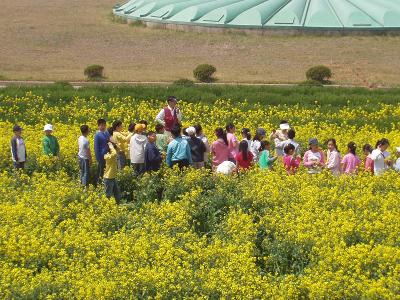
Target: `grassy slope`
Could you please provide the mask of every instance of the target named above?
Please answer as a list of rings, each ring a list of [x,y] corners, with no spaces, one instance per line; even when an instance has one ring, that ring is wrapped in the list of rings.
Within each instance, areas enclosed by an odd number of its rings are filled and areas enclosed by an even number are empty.
[[[104,65],[107,77],[111,80],[167,81],[179,78],[191,78],[193,69],[197,64],[206,62],[216,65],[220,81],[263,82],[296,82],[304,80],[305,69],[316,64],[326,64],[334,70],[336,82],[366,85],[373,83],[389,85],[399,85],[400,79],[397,71],[400,67],[400,57],[397,52],[400,47],[400,37],[272,37],[248,36],[241,34],[205,34],[176,32],[129,26],[111,21],[109,15],[115,0],[59,0],[55,1],[41,0],[3,0],[0,12],[0,28],[8,28],[0,31],[0,75],[13,79],[34,79],[75,80],[83,79],[83,69],[87,64],[98,63]]]

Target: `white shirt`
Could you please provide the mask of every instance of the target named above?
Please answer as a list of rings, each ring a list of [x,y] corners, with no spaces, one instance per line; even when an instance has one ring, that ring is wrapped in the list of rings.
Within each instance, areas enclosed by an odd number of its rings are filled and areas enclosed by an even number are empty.
[[[231,175],[233,172],[236,166],[233,162],[229,161],[224,161],[217,167],[216,172],[222,174],[227,175]]]
[[[395,163],[393,167],[395,171],[400,172],[400,158],[398,158]]]
[[[18,162],[25,162],[26,160],[26,149],[24,141],[22,138],[16,138],[16,142]],[[12,152],[12,148],[11,150],[11,154],[14,161],[15,161],[15,159]]]
[[[157,115],[155,121],[165,126],[165,122],[164,120],[165,114],[164,107]],[[176,116],[177,114],[178,121],[181,122],[182,117],[181,112],[182,111],[178,110]],[[169,105],[168,107],[171,111],[171,112],[173,116],[176,108],[172,109]]]
[[[82,159],[89,159],[89,140],[83,135],[78,138],[78,157]]]
[[[385,160],[388,156],[389,158],[390,153],[386,151],[384,152],[383,153],[380,149],[376,149],[372,151],[371,156],[371,157],[374,162],[374,175],[378,176],[380,175],[387,170],[387,166],[385,162]]]
[[[259,149],[261,145],[261,141],[257,140],[253,140],[251,144],[250,151],[253,155],[253,160],[254,162],[258,162],[260,154],[260,153]]]

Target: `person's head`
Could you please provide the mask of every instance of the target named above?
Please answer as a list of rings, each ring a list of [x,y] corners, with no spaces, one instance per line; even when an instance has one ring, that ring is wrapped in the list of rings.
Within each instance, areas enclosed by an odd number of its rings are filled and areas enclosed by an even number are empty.
[[[269,152],[270,148],[270,142],[265,140],[264,140],[260,142],[260,146],[259,150],[260,152],[266,150],[268,150]]]
[[[243,128],[241,131],[242,137],[247,140],[251,140],[251,136],[250,129],[246,128]]]
[[[365,144],[363,147],[363,153],[367,156],[372,153],[373,149],[371,145],[369,144]]]
[[[51,135],[53,131],[53,126],[50,124],[46,124],[44,127],[44,133],[47,135]]]
[[[97,124],[98,128],[99,131],[103,131],[103,133],[106,129],[107,128],[106,121],[106,120],[101,118],[97,120]]]
[[[173,126],[172,130],[171,128],[171,133],[174,139],[175,138],[180,137],[181,135],[181,127],[177,125],[175,126]]]
[[[191,137],[195,137],[196,133],[196,129],[193,127],[189,127],[186,129],[186,133]]]
[[[128,131],[131,133],[133,133],[135,129],[136,124],[134,123],[130,123],[130,125],[128,127]]]
[[[319,146],[318,141],[316,138],[311,138],[309,141],[309,149],[314,152],[318,151],[319,149],[318,144]]]
[[[261,128],[258,128],[256,131],[256,133],[253,139],[253,140],[257,140],[260,141],[264,139],[266,135],[266,133],[265,129]]]
[[[220,127],[215,130],[215,134],[218,139],[222,139],[225,143],[227,146],[228,144],[226,133],[223,129],[223,128]]]
[[[145,130],[146,128],[144,124],[137,124],[136,123],[135,128],[134,130],[136,134],[142,134]]]
[[[149,131],[147,136],[148,140],[148,142],[153,143],[156,141],[157,137],[155,132],[153,131]]]
[[[350,142],[349,144],[348,142],[347,149],[348,147],[348,152],[354,154],[352,155],[356,155],[356,144],[354,142]]]
[[[202,126],[199,124],[195,125],[194,127],[196,131],[196,135],[198,136],[202,134],[203,133]]]
[[[248,158],[248,142],[244,140],[242,140],[239,144],[239,152],[243,153],[242,154],[242,156],[243,160],[247,160]]]
[[[80,126],[80,130],[83,136],[87,136],[89,133],[89,126],[85,124]]]
[[[140,119],[139,124],[141,124],[145,125],[145,129],[147,129],[148,123],[146,120],[141,120]]]
[[[284,153],[287,155],[293,155],[295,151],[295,146],[292,144],[291,143],[287,144],[284,148]]]
[[[334,150],[338,151],[337,143],[335,139],[334,138],[330,138],[329,140],[328,138],[327,145],[328,150],[332,151]]]
[[[185,136],[189,136],[187,132],[187,127],[183,127],[182,130],[182,134]]]
[[[233,123],[228,123],[226,126],[226,132],[229,133],[234,133],[235,131],[235,127]]]
[[[21,137],[22,133],[22,129],[19,125],[15,125],[13,128],[13,133],[14,131],[15,136],[20,137]]]
[[[388,139],[384,138],[383,138],[377,142],[376,147],[377,148],[378,148],[382,151],[386,151],[390,144]]]
[[[155,129],[156,133],[161,134],[163,134],[165,131],[165,129],[164,125],[160,124],[157,124],[155,127]]]
[[[290,128],[290,126],[288,122],[289,121],[283,120],[281,120],[280,125],[280,130],[284,133],[286,134]]]
[[[167,99],[167,103],[169,107],[173,109],[174,108],[176,107],[177,101],[177,100],[175,96],[169,96]]]
[[[288,138],[292,140],[295,138],[296,134],[294,129],[289,129],[287,133]]]
[[[114,133],[114,131],[118,132],[122,131],[123,127],[122,126],[122,122],[121,120],[117,120],[113,122],[112,127]]]

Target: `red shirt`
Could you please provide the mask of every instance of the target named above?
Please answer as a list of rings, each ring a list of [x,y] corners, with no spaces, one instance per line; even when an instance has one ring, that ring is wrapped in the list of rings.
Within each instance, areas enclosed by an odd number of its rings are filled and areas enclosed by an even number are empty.
[[[254,155],[250,152],[247,152],[247,160],[244,160],[241,152],[239,152],[236,156],[235,158],[239,167],[240,168],[245,169],[249,169],[253,160]]]

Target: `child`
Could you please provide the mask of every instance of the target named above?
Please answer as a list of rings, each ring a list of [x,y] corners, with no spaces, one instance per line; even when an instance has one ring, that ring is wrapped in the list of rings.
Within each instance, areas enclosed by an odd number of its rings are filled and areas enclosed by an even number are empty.
[[[282,142],[280,141],[276,141],[276,148],[279,149],[284,149],[285,146],[290,143],[294,145],[295,147],[295,152],[298,156],[300,153],[300,147],[299,145],[294,139],[296,135],[296,133],[294,129],[290,129],[287,131],[287,135],[288,139]]]
[[[250,129],[246,128],[243,128],[241,132],[242,136],[242,140],[243,140],[247,141],[248,145],[248,149],[251,149],[251,142],[252,144]]]
[[[160,152],[165,154],[167,149],[168,143],[168,137],[165,133],[165,129],[164,125],[160,124],[158,124],[155,126],[156,134],[156,145],[158,149]]]
[[[314,174],[319,173],[323,170],[322,169],[325,164],[325,157],[323,152],[319,149],[318,140],[315,138],[311,138],[309,141],[309,149],[304,155],[303,159],[303,163],[306,168],[308,168],[308,173],[310,174]]]
[[[372,151],[371,156],[371,157],[374,162],[374,176],[378,176],[384,173],[388,168],[391,164],[391,161],[388,160],[390,153],[386,151],[390,144],[389,143],[388,139],[384,138],[380,140],[379,140],[376,145],[376,149]]]
[[[261,141],[260,147],[259,150],[260,156],[259,160],[259,164],[261,169],[272,169],[272,166],[278,157],[277,156],[273,157],[270,154],[270,142],[266,141]]]
[[[90,165],[92,161],[92,158],[90,148],[89,141],[87,137],[90,131],[88,125],[82,125],[80,128],[82,134],[78,139],[78,157],[79,161],[80,173],[81,184],[86,188],[88,187],[89,183],[90,169]]]
[[[112,136],[108,142],[109,152],[104,155],[104,157],[106,164],[106,168],[104,174],[104,181],[106,197],[110,199],[113,195],[118,205],[121,199],[120,192],[116,178],[118,168],[117,157],[117,147],[113,140]]]
[[[187,139],[182,138],[181,133],[181,129],[179,125],[175,125],[171,130],[171,134],[173,139],[169,144],[167,149],[166,162],[168,166],[172,168],[174,165],[178,165],[179,169],[181,170],[186,167],[188,167],[193,163],[192,159],[191,152]]]
[[[25,143],[22,137],[22,129],[19,125],[15,125],[13,128],[14,135],[12,139],[11,140],[11,151],[12,155],[13,165],[15,169],[24,169],[25,164],[27,156]]]
[[[251,144],[251,146],[250,151],[252,152],[254,161],[257,162],[258,162],[260,155],[260,154],[259,150],[261,145],[261,141],[265,138],[266,134],[266,133],[265,129],[261,128],[258,128]]]
[[[144,134],[145,128],[146,128],[144,124],[136,124],[135,129],[135,134],[131,137],[130,142],[129,151],[130,149],[130,155],[131,165],[135,172],[137,176],[142,174],[145,170],[145,146],[147,142],[147,138]]]
[[[217,138],[217,140],[212,143],[211,148],[211,152],[213,156],[212,159],[212,165],[214,171],[218,166],[220,164],[224,162],[229,160],[230,152],[228,147],[228,143],[226,134],[222,128],[218,128],[215,130],[215,134]]]
[[[327,141],[327,149],[328,147],[327,156],[327,161],[325,167],[329,170],[330,170],[333,175],[336,176],[340,175],[341,171],[341,164],[340,166],[341,161],[340,154],[337,148],[337,144],[335,139],[333,138],[332,138]]]
[[[395,164],[393,166],[394,170],[398,172],[400,172],[400,147],[396,147],[396,156],[397,158]]]
[[[342,172],[346,174],[353,174],[357,172],[357,167],[361,164],[361,160],[359,158],[356,154],[356,145],[353,141],[348,144],[348,154],[345,155],[342,160],[341,164]]]
[[[194,168],[199,169],[204,167],[204,153],[206,152],[206,148],[202,140],[196,137],[196,130],[194,127],[190,127],[186,130],[189,136],[188,143],[191,150],[191,154]]]
[[[50,124],[46,124],[44,127],[45,136],[43,138],[42,142],[44,155],[53,156],[59,156],[60,149],[58,141],[56,137],[52,135],[53,130],[53,126]]]
[[[374,174],[374,162],[371,154],[373,150],[371,145],[369,144],[365,144],[363,147],[363,152],[366,157],[365,160],[365,171],[370,172],[373,174]]]
[[[253,160],[253,154],[249,151],[248,147],[248,143],[246,140],[242,140],[239,144],[239,151],[236,155],[235,158],[236,162],[236,166],[238,170],[247,170],[251,167]]]
[[[123,128],[123,126],[122,121],[118,120],[114,122],[113,122],[112,126],[113,136],[119,150],[118,155],[118,166],[119,170],[123,169],[127,164],[127,158],[129,155],[128,149],[128,145],[133,134],[132,133],[126,134],[122,132]]]
[[[289,143],[284,147],[284,151],[285,155],[283,159],[284,166],[289,176],[290,175],[294,175],[297,171],[300,165],[301,161],[301,157],[299,156],[295,156],[295,147],[294,145]]]
[[[162,160],[162,158],[161,154],[159,150],[156,146],[156,142],[157,136],[155,132],[151,131],[150,131],[147,138],[148,140],[145,149],[145,171],[149,172],[152,171],[158,171],[160,168]]]
[[[202,126],[199,124],[198,124],[194,126],[194,127],[196,131],[196,137],[197,137],[202,140],[206,148],[206,152],[204,154],[204,162],[207,163],[208,161],[208,155],[210,151],[210,146],[207,138],[203,133]]]
[[[235,127],[233,123],[228,123],[226,126],[226,134],[228,143],[228,147],[230,152],[229,156],[229,160],[233,162],[234,163],[236,163],[235,159],[236,155],[238,152],[239,142],[236,137],[235,134]]]

